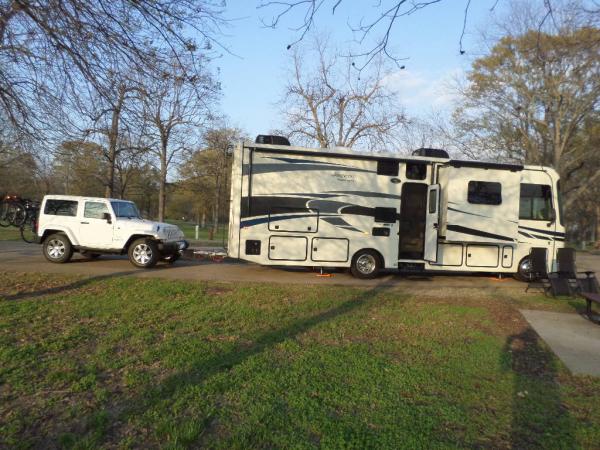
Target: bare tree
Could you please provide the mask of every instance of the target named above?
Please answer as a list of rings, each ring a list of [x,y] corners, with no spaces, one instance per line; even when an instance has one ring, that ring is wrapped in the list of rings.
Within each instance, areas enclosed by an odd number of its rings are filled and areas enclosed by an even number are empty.
[[[149,150],[156,156],[160,173],[159,188],[159,200],[158,215],[161,222],[165,217],[167,180],[170,168],[177,162],[184,151],[189,151],[196,146],[199,139],[199,131],[204,123],[211,117],[210,111],[213,101],[218,94],[218,86],[213,80],[209,73],[197,74],[189,77],[181,67],[179,60],[171,60],[169,64],[165,63],[160,66],[161,78],[153,81],[142,90],[142,116],[151,126],[150,134],[154,139],[154,143]]]
[[[382,0],[371,3],[370,8],[361,8],[358,14],[354,11],[348,12],[350,17],[354,16],[354,20],[350,19],[349,27],[359,45],[361,50],[348,55],[357,62],[355,66],[360,72],[377,58],[383,55],[393,61],[399,66],[402,60],[408,58],[395,55],[391,50],[394,43],[394,31],[401,19],[408,17],[435,4],[441,4],[443,0]],[[274,28],[278,27],[287,15],[301,18],[291,28],[297,32],[297,38],[286,47],[290,49],[306,38],[310,31],[314,29],[317,17],[329,11],[333,16],[349,2],[343,0],[261,0],[259,8],[273,11],[271,18],[262,21],[268,26]],[[459,5],[463,11],[462,31],[457,38],[460,55],[466,52],[463,43],[472,0],[463,0]],[[558,0],[539,0],[544,9],[545,13],[540,19],[539,25],[541,28],[546,20],[552,20],[554,15],[554,5]],[[500,0],[489,0],[489,8],[491,12],[495,10]],[[375,39],[369,39],[373,34]],[[298,10],[298,14],[292,14]]]
[[[384,82],[385,66],[381,60],[358,78],[352,73],[352,65],[346,58],[340,57],[328,47],[327,40],[315,39],[313,49],[308,55],[295,48],[291,57],[293,64],[289,79],[281,100],[281,109],[286,121],[285,130],[291,137],[306,145],[317,145],[323,148],[334,146],[354,147],[358,146],[373,150],[386,147],[406,120],[396,94],[389,89]],[[315,61],[316,67],[307,67],[306,61]]]
[[[43,0],[34,2],[22,0],[0,0],[0,109],[15,126],[27,129],[37,129],[44,124],[44,117],[37,112],[38,100],[53,96],[60,97],[66,85],[85,81],[92,84],[102,95],[109,86],[108,77],[112,69],[125,63],[141,72],[147,72],[156,55],[167,51],[178,56],[205,53],[216,43],[215,38],[221,25],[222,2],[215,0]],[[193,65],[185,67],[196,69]]]

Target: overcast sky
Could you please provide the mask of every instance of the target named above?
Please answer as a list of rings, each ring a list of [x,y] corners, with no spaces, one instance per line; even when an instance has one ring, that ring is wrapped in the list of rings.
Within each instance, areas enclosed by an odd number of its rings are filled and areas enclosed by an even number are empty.
[[[495,4],[495,0],[472,0],[463,45],[468,54],[459,55],[459,42],[462,29],[466,0],[446,0],[398,20],[395,27],[391,43],[398,56],[410,58],[402,63],[406,68],[390,75],[386,81],[398,94],[398,100],[409,115],[425,114],[431,110],[449,109],[453,97],[446,86],[452,79],[464,73],[479,47],[477,30],[490,20],[490,9]],[[291,28],[300,23],[300,10],[285,17],[276,30],[261,26],[261,18],[268,20],[275,9],[257,9],[258,0],[230,0],[228,4],[228,16],[231,20],[229,28],[225,30],[227,36],[222,40],[236,56],[226,53],[214,63],[219,67],[223,91],[222,108],[233,126],[238,126],[253,136],[266,133],[281,125],[275,103],[282,93],[285,83],[286,67],[289,63],[289,53],[285,48],[297,35]],[[333,16],[328,9],[320,14],[317,26],[318,31],[329,33],[333,42],[340,48],[354,39],[347,23],[356,24],[365,13],[375,14],[371,7],[375,0],[345,0]]]

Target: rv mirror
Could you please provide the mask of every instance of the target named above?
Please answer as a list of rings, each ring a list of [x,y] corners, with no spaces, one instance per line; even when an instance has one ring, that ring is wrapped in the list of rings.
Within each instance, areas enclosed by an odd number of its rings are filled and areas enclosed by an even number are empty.
[[[556,220],[556,211],[553,207],[549,212],[549,226],[555,222]]]

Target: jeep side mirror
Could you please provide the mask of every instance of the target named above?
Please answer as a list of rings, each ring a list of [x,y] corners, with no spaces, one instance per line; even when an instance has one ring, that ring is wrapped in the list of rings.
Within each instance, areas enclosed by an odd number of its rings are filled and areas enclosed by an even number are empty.
[[[110,223],[111,225],[112,221],[110,213],[105,212],[102,217],[105,221],[106,220],[109,225]]]

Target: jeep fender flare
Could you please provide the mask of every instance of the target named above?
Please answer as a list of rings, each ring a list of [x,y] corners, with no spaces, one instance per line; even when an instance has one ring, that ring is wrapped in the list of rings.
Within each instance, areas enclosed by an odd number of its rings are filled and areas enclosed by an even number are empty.
[[[38,231],[38,236],[40,236],[40,243],[43,243],[47,236],[56,233],[60,233],[65,234],[73,246],[78,246],[79,244],[78,240],[76,239],[74,235],[69,228],[60,225],[56,226],[52,225],[54,226],[49,226],[42,229]]]

